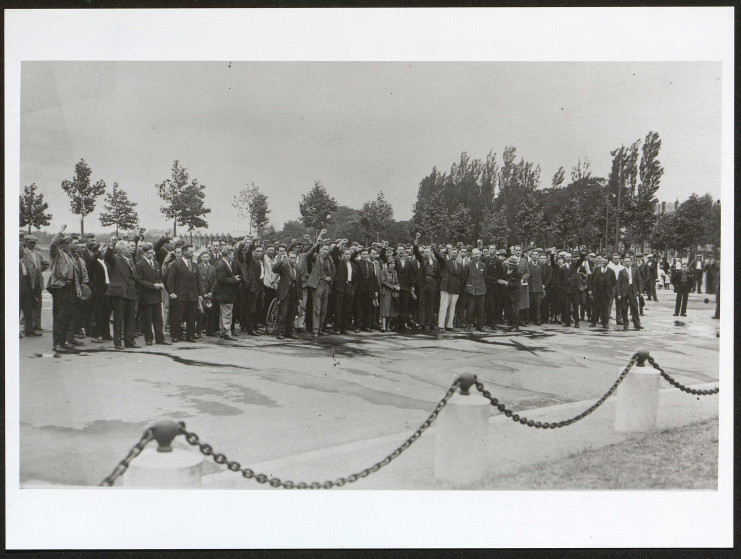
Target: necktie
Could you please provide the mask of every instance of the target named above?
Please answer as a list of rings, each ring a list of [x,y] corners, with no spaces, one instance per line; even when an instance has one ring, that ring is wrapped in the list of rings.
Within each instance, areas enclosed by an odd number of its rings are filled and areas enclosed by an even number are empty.
[[[294,266],[291,265],[290,268],[290,276],[292,281],[294,281],[296,277],[296,272]]]

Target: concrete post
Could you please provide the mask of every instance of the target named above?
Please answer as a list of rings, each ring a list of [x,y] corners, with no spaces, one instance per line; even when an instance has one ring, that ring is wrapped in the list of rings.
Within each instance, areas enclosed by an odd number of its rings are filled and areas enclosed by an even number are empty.
[[[131,488],[197,488],[201,487],[203,456],[195,452],[177,448],[164,453],[152,448],[145,448],[139,456],[133,460],[123,478],[124,486]]]
[[[468,388],[462,388],[460,392],[453,395],[438,417],[436,439],[434,473],[436,479],[458,487],[466,486],[483,481],[487,473],[488,435],[488,425],[491,407],[490,402],[478,394],[468,395]]]
[[[189,450],[179,449],[173,449],[171,445],[172,441],[181,431],[180,425],[173,421],[165,419],[154,424],[151,429],[153,437],[157,442],[157,449],[146,448],[132,461],[123,477],[124,487],[139,488],[196,488],[201,486],[203,455]]]
[[[615,410],[615,432],[644,432],[653,430],[656,426],[659,392],[660,373],[656,369],[644,367],[645,356],[641,356],[637,362],[637,366],[630,371],[619,386],[617,392],[617,402]]]

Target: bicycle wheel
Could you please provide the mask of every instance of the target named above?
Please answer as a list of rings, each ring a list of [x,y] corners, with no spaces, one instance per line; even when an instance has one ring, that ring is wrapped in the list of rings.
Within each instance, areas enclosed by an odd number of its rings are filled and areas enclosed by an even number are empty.
[[[270,303],[266,317],[266,333],[273,334],[277,332],[280,301],[276,298]]]

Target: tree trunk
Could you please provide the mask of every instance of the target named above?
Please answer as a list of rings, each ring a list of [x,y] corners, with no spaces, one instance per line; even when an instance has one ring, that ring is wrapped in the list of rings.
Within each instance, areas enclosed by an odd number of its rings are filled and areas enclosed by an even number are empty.
[[[116,228],[116,236],[118,239],[119,235],[119,231],[117,227]]]
[[[81,236],[85,237],[84,236],[84,216],[81,216]]]
[[[173,237],[174,239],[177,235],[176,230],[176,226],[177,224],[175,219],[173,226]]]
[[[28,233],[31,234],[32,232],[32,227],[30,222],[28,225]]]

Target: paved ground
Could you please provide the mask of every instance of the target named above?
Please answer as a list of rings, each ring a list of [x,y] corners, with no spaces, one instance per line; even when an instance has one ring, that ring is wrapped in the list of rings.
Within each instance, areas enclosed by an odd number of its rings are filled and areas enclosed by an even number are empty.
[[[604,331],[582,324],[580,331],[552,325],[527,329],[516,335],[501,333],[472,334],[458,333],[439,339],[431,335],[370,334],[282,341],[266,338],[157,346],[116,353],[110,345],[89,344],[77,355],[52,355],[50,334],[20,341],[20,482],[25,486],[53,484],[94,485],[107,475],[149,425],[163,417],[181,420],[218,450],[245,465],[281,466],[293,462],[303,464],[295,476],[313,479],[312,460],[338,466],[335,476],[351,473],[345,469],[369,466],[420,425],[459,373],[474,372],[497,398],[518,410],[539,408],[565,414],[580,402],[598,399],[611,385],[636,349],[648,349],[658,362],[678,380],[686,384],[711,384],[718,379],[718,321],[712,319],[714,299],[704,304],[705,296],[691,295],[687,319],[672,317],[674,294],[659,292],[660,303],[648,303],[643,331]],[[388,485],[367,478],[352,488],[420,488],[417,482],[406,483],[400,473],[415,446],[424,451],[423,439],[388,468]],[[558,438],[541,438],[531,433],[519,444],[536,448],[546,459],[557,453]],[[670,407],[692,405],[694,400],[671,397]],[[45,301],[44,327],[50,327],[50,302]],[[504,420],[493,410],[492,423]],[[578,440],[580,426],[570,428]],[[502,472],[518,465],[509,463]]]

